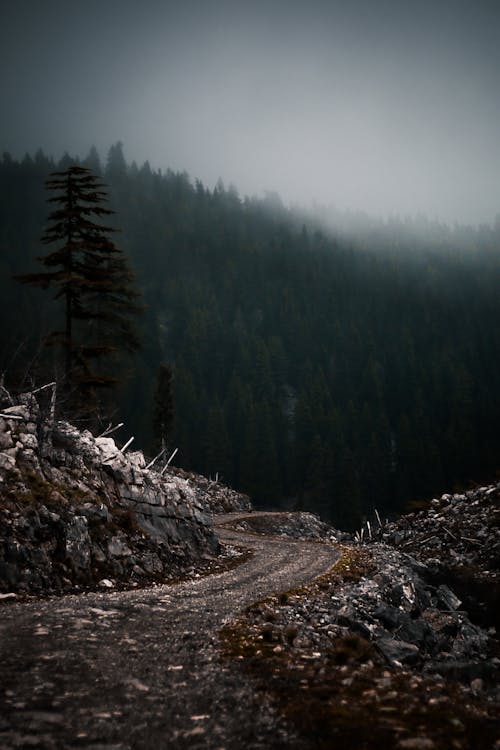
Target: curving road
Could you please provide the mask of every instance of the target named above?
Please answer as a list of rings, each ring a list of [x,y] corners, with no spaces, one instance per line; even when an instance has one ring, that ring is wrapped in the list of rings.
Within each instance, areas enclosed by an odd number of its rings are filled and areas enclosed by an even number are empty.
[[[326,571],[340,556],[336,549],[326,545],[245,534],[220,527],[220,540],[254,549],[253,557],[231,571],[181,584],[124,592],[87,594],[4,605],[0,611],[0,748],[7,750],[24,747],[100,750],[226,748],[282,748],[295,746],[292,738],[266,701],[257,695],[236,664],[221,662],[218,649],[218,632],[223,624],[240,613],[245,606],[265,596],[299,586]]]

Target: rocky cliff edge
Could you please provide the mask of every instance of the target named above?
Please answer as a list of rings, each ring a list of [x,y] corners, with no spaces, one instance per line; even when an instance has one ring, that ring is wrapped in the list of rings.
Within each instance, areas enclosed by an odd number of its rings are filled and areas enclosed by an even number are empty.
[[[163,473],[147,469],[143,453],[120,450],[111,436],[96,437],[63,421],[52,423],[41,415],[39,404],[33,394],[23,394],[17,403],[0,405],[0,597],[22,594],[60,593],[88,588],[138,585],[177,578],[191,568],[209,567],[221,550],[210,520],[210,512],[250,508],[248,498],[214,482],[173,469]]]

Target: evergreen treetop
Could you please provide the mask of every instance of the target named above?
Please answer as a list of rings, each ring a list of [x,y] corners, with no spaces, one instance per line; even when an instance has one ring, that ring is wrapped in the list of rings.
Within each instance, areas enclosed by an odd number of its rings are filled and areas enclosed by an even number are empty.
[[[37,259],[49,270],[16,276],[18,281],[41,289],[55,288],[55,299],[62,299],[64,307],[64,326],[50,333],[47,340],[60,346],[63,353],[64,386],[67,392],[75,394],[74,404],[81,406],[95,401],[95,388],[114,385],[118,380],[103,369],[96,369],[95,363],[116,351],[135,351],[140,345],[130,318],[140,309],[137,304],[138,293],[134,287],[134,278],[124,255],[109,236],[117,230],[100,222],[114,212],[106,206],[107,194],[103,185],[90,169],[77,165],[72,165],[63,171],[53,172],[46,182],[46,188],[56,194],[47,200],[57,206],[49,215],[49,224],[41,239],[42,244],[57,245],[50,253]]]

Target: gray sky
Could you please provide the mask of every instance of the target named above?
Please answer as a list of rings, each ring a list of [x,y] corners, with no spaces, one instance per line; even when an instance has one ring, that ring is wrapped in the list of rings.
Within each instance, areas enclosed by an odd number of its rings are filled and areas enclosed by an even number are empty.
[[[183,169],[212,188],[219,176],[246,195],[276,189],[285,200],[310,205],[312,201],[384,215],[423,213],[459,223],[491,221],[500,210],[500,1],[408,0],[256,0],[245,2],[234,0],[3,0],[0,35],[0,86],[2,101],[0,148],[18,157],[39,147],[56,157],[66,150],[84,157],[93,143],[104,156],[112,143],[123,140],[127,160],[149,161],[153,167]]]

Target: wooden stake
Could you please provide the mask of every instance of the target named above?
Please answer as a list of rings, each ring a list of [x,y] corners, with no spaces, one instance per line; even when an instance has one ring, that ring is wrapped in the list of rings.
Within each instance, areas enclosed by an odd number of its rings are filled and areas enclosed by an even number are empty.
[[[133,435],[127,442],[120,450],[121,453],[123,454],[125,451],[133,441],[135,439]]]
[[[157,455],[153,460],[149,462],[145,468],[147,470],[165,453],[166,449],[165,446]]]
[[[172,460],[178,451],[178,448],[176,448],[173,452],[165,465],[160,473],[163,475]]]
[[[103,437],[108,435],[114,432],[124,426],[124,423],[120,423],[118,424],[114,427],[113,428],[110,422],[108,426],[98,437]]]

